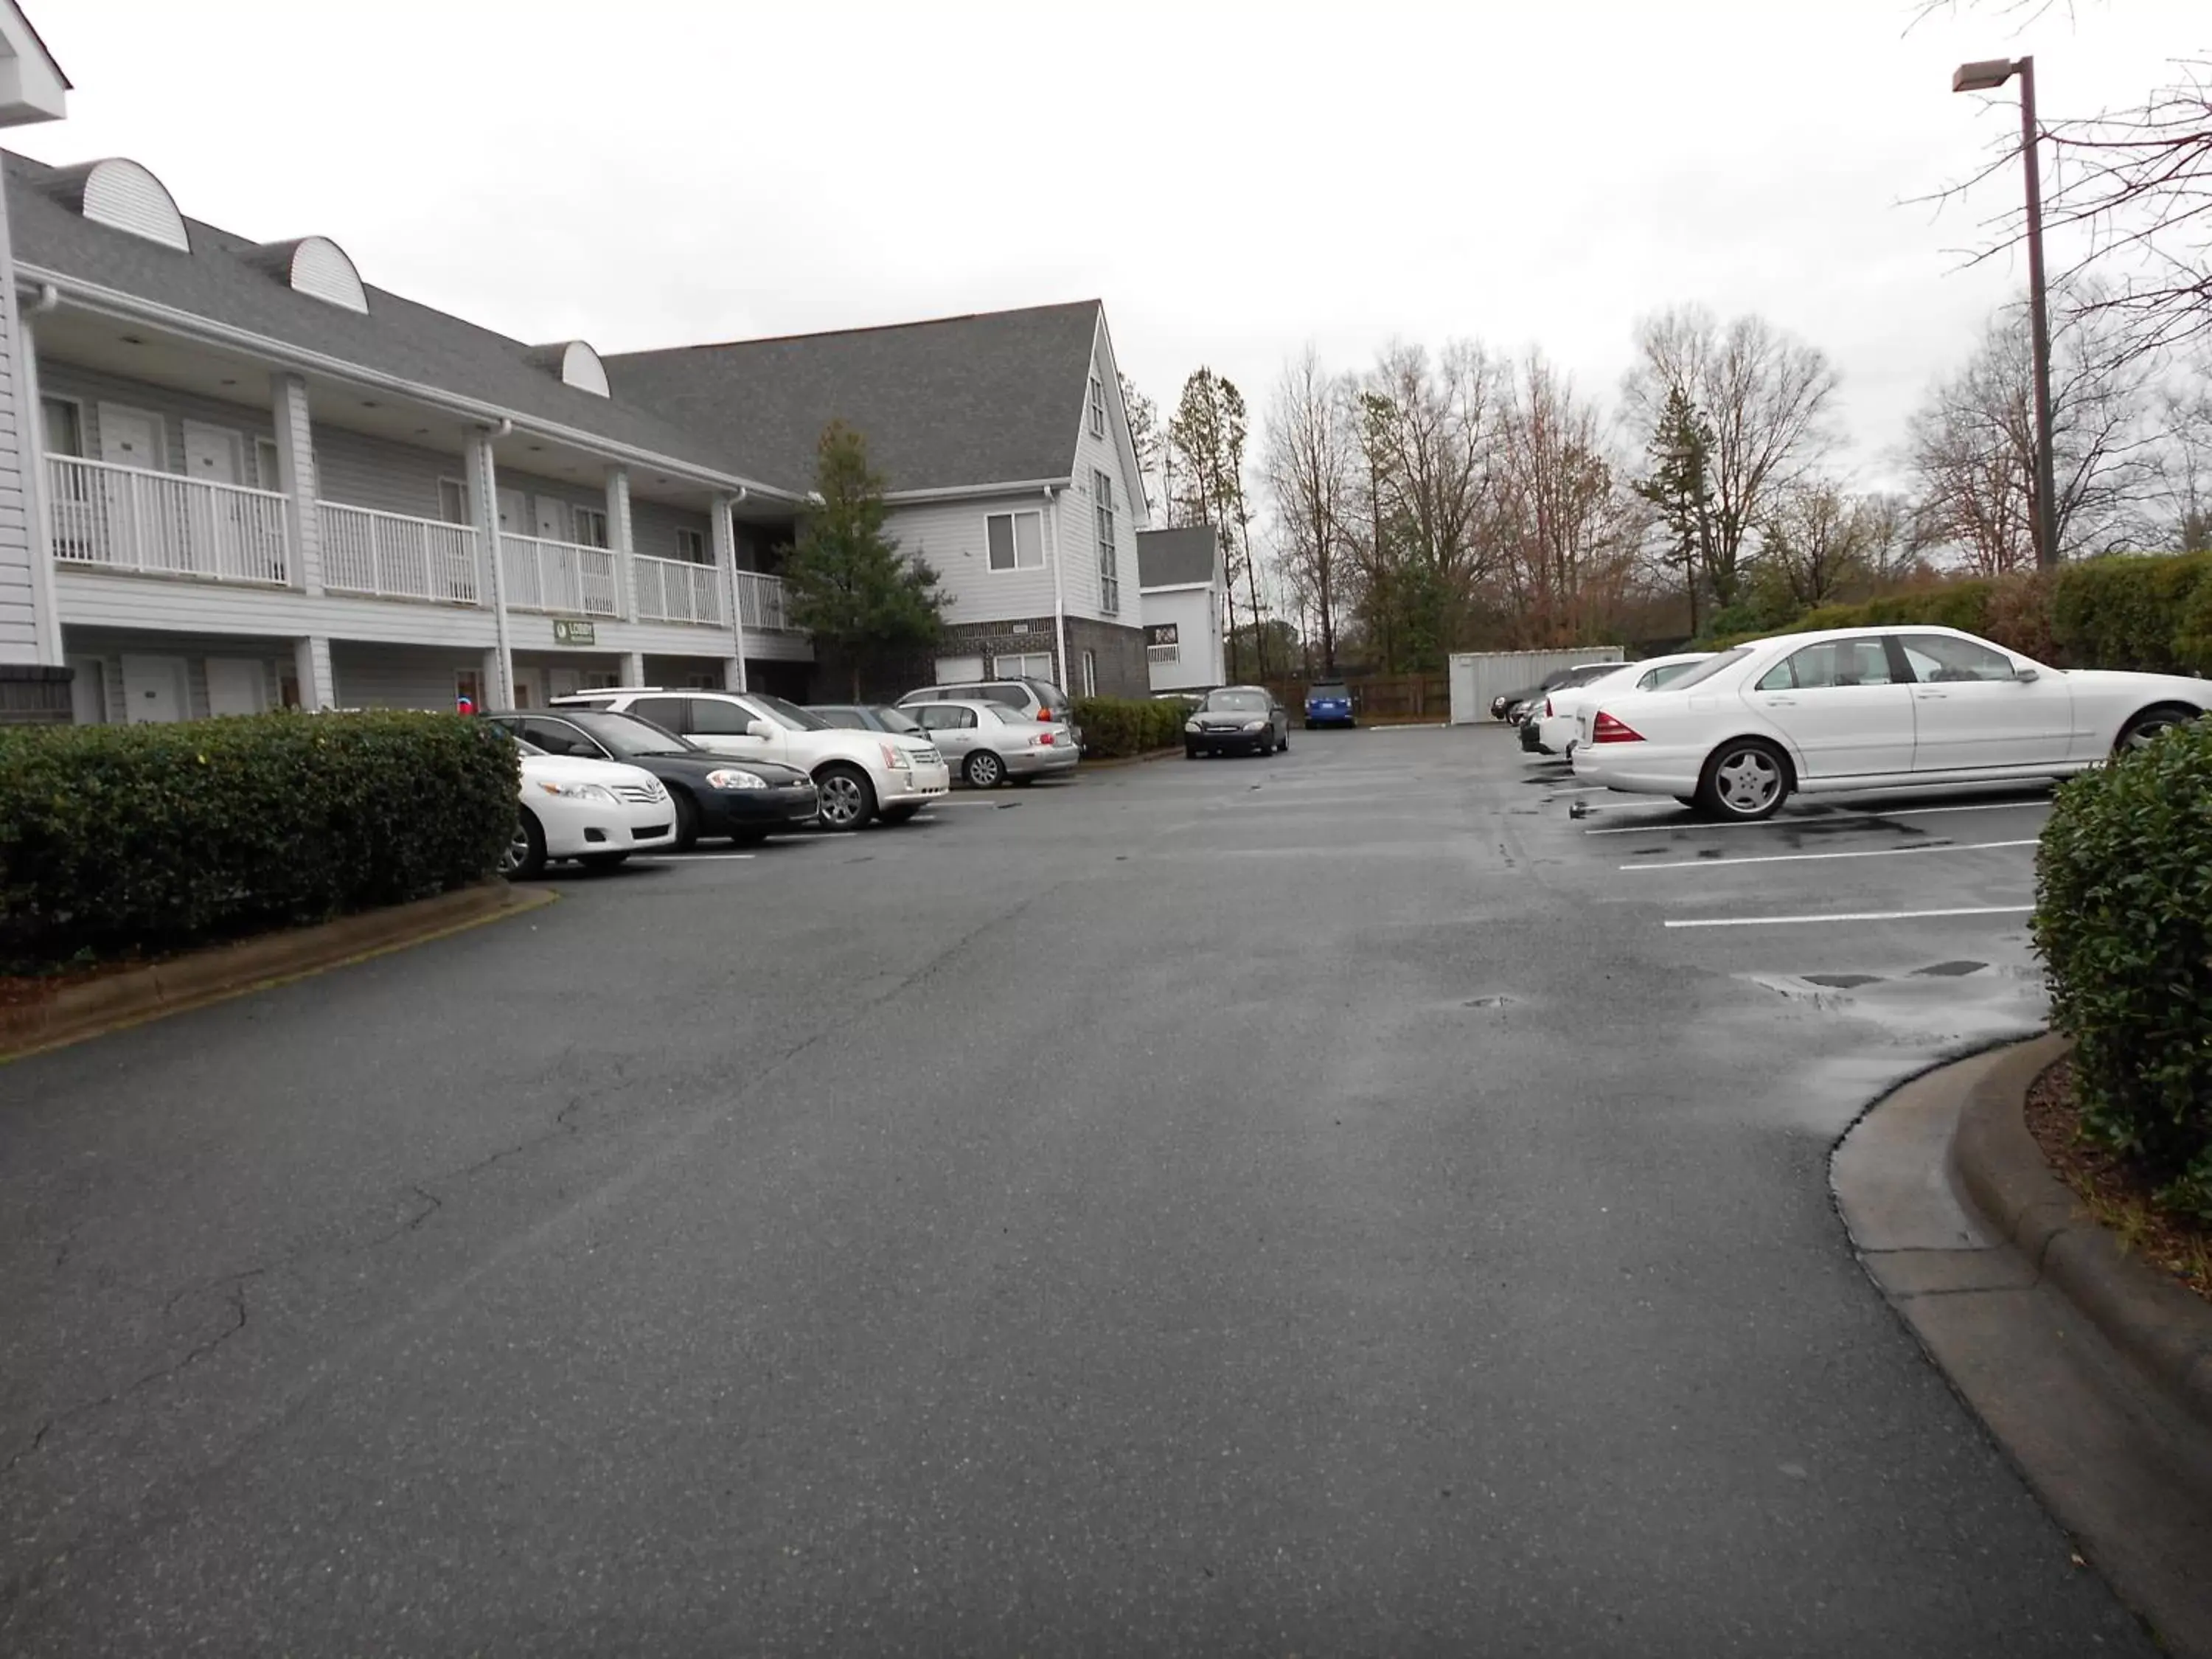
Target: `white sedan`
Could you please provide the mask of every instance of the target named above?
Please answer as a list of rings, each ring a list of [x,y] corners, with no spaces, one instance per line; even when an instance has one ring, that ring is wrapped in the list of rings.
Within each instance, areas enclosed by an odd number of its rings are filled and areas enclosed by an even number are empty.
[[[1624,692],[1651,690],[1670,684],[1710,657],[1710,653],[1691,653],[1662,656],[1621,665],[1594,679],[1552,691],[1543,699],[1538,716],[1537,744],[1547,754],[1571,756],[1578,739],[1581,716],[1598,698]]]
[[[635,850],[673,846],[676,827],[675,803],[655,775],[629,764],[547,754],[526,744],[520,745],[520,809],[514,834],[501,860],[501,872],[511,877],[534,877],[552,860],[574,860],[592,869],[618,866]]]
[[[2132,672],[2057,670],[1967,634],[1940,628],[1908,626],[1806,633],[1766,639],[1722,653],[1662,690],[1594,699],[1582,714],[1573,758],[1577,778],[1616,790],[1672,796],[1721,819],[1749,822],[1770,817],[1790,793],[2041,779],[2080,772],[2212,708],[2212,680]]]

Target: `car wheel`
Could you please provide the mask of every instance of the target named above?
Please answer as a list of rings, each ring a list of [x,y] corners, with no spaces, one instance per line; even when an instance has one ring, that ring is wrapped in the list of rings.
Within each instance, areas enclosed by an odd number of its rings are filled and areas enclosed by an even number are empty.
[[[694,847],[697,840],[700,814],[696,803],[686,792],[679,789],[671,791],[675,810],[675,830],[672,845],[675,851],[686,851]]]
[[[499,873],[512,879],[534,878],[544,872],[547,858],[543,831],[534,816],[526,808],[520,810],[516,826],[499,860]]]
[[[618,867],[627,861],[631,855],[629,851],[618,851],[581,855],[578,861],[585,867],[595,872],[605,872]]]
[[[1790,791],[1790,768],[1786,757],[1774,744],[1759,738],[1739,738],[1723,744],[1713,752],[1704,769],[1697,798],[1699,807],[1716,817],[1735,822],[1755,822],[1769,817],[1779,808]]]
[[[862,828],[876,812],[876,797],[871,781],[857,768],[839,764],[824,768],[816,777],[819,797],[819,819],[822,828],[833,833],[848,833]]]
[[[908,804],[882,809],[878,814],[879,820],[885,824],[897,825],[905,823],[912,820],[921,810],[919,805]]]
[[[988,750],[976,750],[968,757],[963,768],[963,775],[972,787],[981,789],[993,788],[1004,781],[1006,775],[1003,761],[994,753]]]
[[[2114,744],[2114,754],[2121,757],[2143,749],[2166,731],[2197,717],[2196,711],[2181,705],[2165,705],[2144,711],[2131,718],[2122,729]]]

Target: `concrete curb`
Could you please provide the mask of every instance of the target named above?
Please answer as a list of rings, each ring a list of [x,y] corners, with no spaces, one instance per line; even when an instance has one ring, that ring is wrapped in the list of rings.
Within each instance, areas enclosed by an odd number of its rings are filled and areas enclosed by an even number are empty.
[[[556,891],[495,881],[428,899],[242,940],[60,988],[46,999],[0,1009],[0,1063],[457,933],[555,902]]]
[[[2051,1284],[2172,1402],[2202,1425],[2212,1429],[2212,1306],[2126,1252],[2113,1234],[2085,1214],[2075,1194],[2057,1179],[2025,1122],[2026,1098],[2037,1076],[2067,1051],[2066,1039],[2047,1036],[2011,1049],[1982,1077],[1964,1102],[1950,1149],[1951,1170],[1962,1192],[2000,1234],[2014,1242],[2040,1277]]]

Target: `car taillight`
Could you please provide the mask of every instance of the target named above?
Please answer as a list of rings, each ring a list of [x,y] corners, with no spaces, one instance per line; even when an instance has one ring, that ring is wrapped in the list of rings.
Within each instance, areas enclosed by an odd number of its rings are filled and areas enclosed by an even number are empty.
[[[1041,708],[1037,711],[1036,719],[1040,723],[1048,723],[1054,719],[1051,710],[1045,708]]]
[[[1054,734],[1050,731],[1047,731],[1038,735],[1037,742],[1042,746],[1054,746],[1055,740]]]
[[[1595,717],[1592,733],[1592,742],[1597,744],[1639,742],[1644,740],[1641,734],[1610,714],[1601,711]]]

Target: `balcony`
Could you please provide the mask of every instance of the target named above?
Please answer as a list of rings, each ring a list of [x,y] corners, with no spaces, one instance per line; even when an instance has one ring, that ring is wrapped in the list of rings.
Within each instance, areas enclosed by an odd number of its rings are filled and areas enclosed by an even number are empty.
[[[473,606],[480,604],[478,540],[474,528],[319,501],[324,586],[330,592]]]
[[[785,584],[781,578],[748,571],[735,572],[741,622],[747,630],[793,631],[787,613]]]
[[[290,586],[294,572],[287,523],[288,499],[281,494],[55,454],[46,459],[55,558],[64,563],[174,578],[275,587]]]
[[[622,616],[616,566],[617,556],[612,550],[544,538],[502,533],[501,539],[507,607],[511,610],[615,619]]]
[[[633,557],[636,619],[642,621],[724,625],[726,614],[720,568],[638,554]]]

